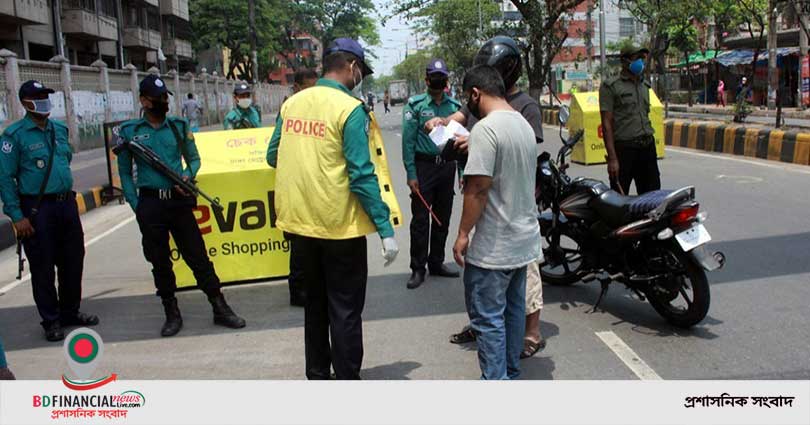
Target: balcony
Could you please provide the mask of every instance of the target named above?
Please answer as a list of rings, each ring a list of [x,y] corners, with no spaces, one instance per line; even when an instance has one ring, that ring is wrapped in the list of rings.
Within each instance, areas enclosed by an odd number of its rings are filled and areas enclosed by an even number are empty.
[[[0,23],[10,23],[16,25],[28,25],[49,24],[50,9],[47,0],[0,0]]]
[[[124,35],[123,46],[127,48],[132,48],[148,50],[157,50],[161,45],[161,37],[158,31],[151,30],[138,27],[126,27],[124,30]]]
[[[163,42],[163,51],[166,56],[175,56],[183,58],[192,58],[193,51],[190,41],[175,38],[173,39],[165,39]]]
[[[151,6],[158,7],[159,7],[159,0],[143,0],[143,2]]]
[[[175,16],[185,21],[189,21],[189,13],[188,0],[160,0],[160,13],[163,15]]]
[[[91,40],[118,40],[116,19],[97,15],[95,13],[82,9],[68,9],[63,11],[62,16],[62,28],[64,33],[80,38]]]

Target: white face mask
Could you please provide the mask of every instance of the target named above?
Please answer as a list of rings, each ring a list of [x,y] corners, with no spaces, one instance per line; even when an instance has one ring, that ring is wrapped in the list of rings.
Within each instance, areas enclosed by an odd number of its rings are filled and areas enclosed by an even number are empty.
[[[30,112],[48,116],[52,110],[52,104],[50,99],[38,99],[36,100],[28,100],[22,103],[24,104],[26,110]],[[28,106],[33,102],[34,108],[32,109]]]
[[[354,86],[352,87],[351,91],[356,91],[360,85],[362,81],[363,77],[362,76],[362,71],[359,79],[356,79],[354,71],[354,67],[358,65],[354,61],[351,66],[352,72],[352,76],[353,80],[352,81]],[[356,92],[356,94],[358,94],[362,95],[362,93],[360,92]]]
[[[248,98],[238,99],[238,106],[243,109],[245,109],[249,108],[252,104],[252,99]]]

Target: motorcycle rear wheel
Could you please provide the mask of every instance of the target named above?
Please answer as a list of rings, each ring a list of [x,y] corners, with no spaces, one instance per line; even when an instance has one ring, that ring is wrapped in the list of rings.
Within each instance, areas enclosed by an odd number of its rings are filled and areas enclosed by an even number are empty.
[[[553,260],[552,256],[550,252],[551,247],[544,248],[544,259],[539,265],[542,281],[554,286],[570,286],[580,280],[580,272],[584,264],[584,260],[578,243],[566,235],[562,235],[560,244],[565,256],[565,260],[558,264],[552,264]],[[547,237],[547,243],[550,243],[550,237]]]
[[[678,248],[673,247],[667,251],[684,267],[683,277],[685,278],[678,289],[679,294],[671,299],[647,290],[648,299],[653,308],[672,325],[683,328],[689,328],[701,322],[707,315],[710,304],[710,290],[705,271],[686,254]],[[679,300],[687,302],[685,307],[676,305]]]

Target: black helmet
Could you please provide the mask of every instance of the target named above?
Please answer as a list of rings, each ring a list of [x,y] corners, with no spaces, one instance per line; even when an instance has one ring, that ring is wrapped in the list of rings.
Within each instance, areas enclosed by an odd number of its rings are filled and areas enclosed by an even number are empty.
[[[511,38],[504,36],[496,36],[485,42],[476,55],[474,59],[474,65],[488,65],[497,69],[503,78],[507,90],[514,86],[521,74],[522,70],[521,52],[516,42]]]

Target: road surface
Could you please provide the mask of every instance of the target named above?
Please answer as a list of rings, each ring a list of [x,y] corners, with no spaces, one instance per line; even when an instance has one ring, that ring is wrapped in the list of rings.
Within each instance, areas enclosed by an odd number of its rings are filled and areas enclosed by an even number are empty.
[[[580,283],[568,288],[545,287],[545,308],[542,315],[542,332],[549,346],[535,357],[522,361],[524,379],[810,379],[810,260],[809,186],[810,168],[671,148],[660,164],[665,188],[695,185],[702,209],[709,212],[708,228],[714,239],[712,246],[727,253],[727,268],[709,275],[713,299],[707,319],[689,331],[669,327],[648,304],[637,301],[624,289],[614,284],[601,306],[606,312],[587,314],[599,293],[598,285]],[[304,379],[303,309],[288,306],[286,280],[229,287],[225,291],[231,305],[248,320],[248,327],[236,332],[212,325],[209,305],[200,291],[188,291],[178,294],[186,326],[176,338],[160,338],[163,310],[155,295],[150,270],[142,255],[138,230],[129,206],[114,205],[94,210],[83,217],[87,243],[83,310],[100,315],[102,323],[95,328],[105,340],[105,357],[99,373],[117,373],[121,379]],[[409,260],[408,227],[397,228],[400,255],[392,266],[383,269],[379,237],[369,236],[369,285],[364,320],[365,354],[362,376],[366,379],[478,379],[480,374],[474,345],[459,346],[448,343],[448,337],[467,323],[461,279],[429,279],[419,290],[406,290]],[[67,370],[61,345],[44,341],[28,283],[15,284],[16,260],[12,249],[0,253],[0,329],[11,367],[20,379],[56,379]],[[408,221],[410,206],[400,152],[401,106],[380,118],[397,196]],[[569,174],[605,178],[604,166],[573,166]],[[446,260],[452,262],[450,250],[459,220],[462,197],[456,196]],[[555,153],[561,143],[554,128],[546,127],[546,143],[540,147]]]

